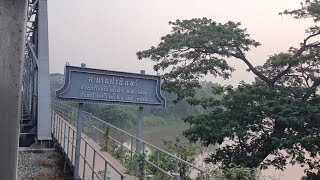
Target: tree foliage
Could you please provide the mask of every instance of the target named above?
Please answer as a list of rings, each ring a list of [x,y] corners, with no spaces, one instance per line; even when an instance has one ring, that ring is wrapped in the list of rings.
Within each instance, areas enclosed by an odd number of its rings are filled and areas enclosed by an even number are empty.
[[[167,151],[172,154],[179,158],[189,162],[192,163],[195,161],[196,150],[196,146],[188,141],[187,143],[182,141],[177,137],[176,136],[175,140],[162,140],[165,146]],[[156,152],[152,152],[148,157],[148,160],[153,163],[157,165],[164,170],[171,173],[175,172],[175,168],[176,162],[173,158],[164,154],[159,151],[154,151]],[[189,176],[191,172],[191,167],[188,166],[183,163],[178,163],[178,168],[181,180],[192,180]],[[155,175],[155,179],[159,179],[164,180],[170,179],[168,176],[160,172],[157,168],[153,167],[150,166],[149,169],[150,173]]]
[[[216,169],[207,175],[209,176],[208,179],[213,180],[213,179],[216,180],[257,180],[261,179],[254,169],[245,168],[241,167],[237,166],[239,167],[235,167],[228,169]]]
[[[164,90],[178,94],[178,100],[185,98],[193,105],[201,105],[205,108],[212,108],[212,112],[188,117],[184,120],[192,125],[184,134],[193,142],[199,141],[206,146],[217,143],[222,146],[206,160],[229,168],[231,164],[252,168],[260,167],[265,168],[271,165],[283,170],[288,163],[294,164],[298,163],[303,166],[307,165],[307,175],[320,169],[319,161],[320,117],[320,98],[317,92],[320,82],[320,44],[319,40],[320,30],[317,24],[320,20],[320,0],[305,0],[300,9],[292,10],[286,10],[279,14],[290,15],[297,19],[313,18],[314,25],[306,30],[306,38],[296,47],[291,47],[287,52],[271,55],[262,66],[255,67],[247,57],[247,53],[253,48],[258,47],[260,43],[252,39],[240,23],[228,22],[224,24],[218,23],[206,18],[199,18],[188,20],[178,20],[169,23],[172,27],[171,33],[162,37],[160,43],[155,47],[136,53],[139,59],[147,58],[156,62],[154,70],[166,70],[163,76]],[[194,96],[196,90],[199,86],[201,78],[207,75],[220,76],[224,78],[230,78],[232,73],[235,69],[229,65],[228,61],[231,57],[243,62],[256,77],[255,81],[251,83],[241,82],[237,87],[227,86],[214,86],[212,90],[213,94],[223,96],[219,99],[215,98],[198,98]],[[271,159],[269,155],[273,155]]]

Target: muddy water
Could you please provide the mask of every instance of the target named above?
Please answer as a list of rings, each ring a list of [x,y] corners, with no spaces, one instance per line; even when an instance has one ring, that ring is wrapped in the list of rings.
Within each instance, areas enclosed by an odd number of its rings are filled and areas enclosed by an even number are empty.
[[[145,128],[143,132],[143,139],[148,142],[151,142],[158,147],[159,147],[163,149],[165,148],[162,142],[162,139],[168,140],[169,139],[174,140],[177,136],[180,138],[184,138],[182,134],[182,132],[186,127],[185,125],[179,124],[180,125],[175,125],[159,127]],[[301,178],[304,174],[304,169],[298,166],[294,166],[288,165],[285,171],[277,170],[272,167],[268,167],[270,168],[261,172],[261,176],[266,180],[300,180]],[[214,147],[211,147],[211,148],[199,151],[198,153],[199,153],[196,159],[195,165],[202,168],[203,169],[213,169],[213,165],[208,165],[203,162],[204,159],[213,151]],[[192,175],[195,175],[195,172],[193,172]]]
[[[275,168],[271,167],[265,170],[263,170],[259,173],[261,177],[261,179],[266,180],[300,180],[301,178],[304,174],[304,169],[298,166],[294,166],[288,165],[285,171],[277,170]],[[210,165],[203,163],[203,161],[209,154],[210,156],[210,152],[203,152],[203,153],[198,155],[196,158],[196,160],[195,165],[204,169],[213,169],[215,168],[211,165]]]

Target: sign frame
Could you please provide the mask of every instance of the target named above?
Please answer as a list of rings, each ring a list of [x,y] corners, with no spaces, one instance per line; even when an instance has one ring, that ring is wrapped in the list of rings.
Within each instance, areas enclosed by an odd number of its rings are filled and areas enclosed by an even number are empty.
[[[161,95],[161,78],[160,76],[140,74],[134,73],[115,71],[98,69],[81,67],[71,66],[67,64],[65,67],[64,84],[60,89],[56,91],[56,96],[59,100],[66,101],[70,101],[80,103],[101,103],[113,105],[132,105],[142,107],[142,106],[146,107],[161,108],[166,108],[166,102],[165,98]],[[103,76],[103,75],[108,76],[127,78],[132,78],[142,80],[152,81],[156,81],[156,85],[154,94],[159,102],[160,103],[137,102],[128,101],[122,100],[118,100],[96,99],[90,98],[80,97],[82,98],[76,97],[64,97],[63,94],[68,91],[70,87],[71,75],[72,72],[82,73]]]

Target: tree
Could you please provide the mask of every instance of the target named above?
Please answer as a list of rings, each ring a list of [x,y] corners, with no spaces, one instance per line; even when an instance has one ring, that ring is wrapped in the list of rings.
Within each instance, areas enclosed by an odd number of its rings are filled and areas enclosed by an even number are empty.
[[[221,145],[206,161],[219,164],[223,167],[229,167],[233,165],[252,168],[265,168],[272,164],[281,170],[289,163],[293,164],[298,163],[303,166],[308,164],[307,174],[317,171],[320,167],[319,161],[320,129],[320,98],[317,92],[320,82],[320,42],[315,40],[320,36],[320,27],[316,25],[320,20],[320,0],[305,0],[300,9],[291,11],[287,10],[279,14],[291,15],[296,19],[312,18],[315,25],[306,30],[307,36],[297,48],[292,47],[286,52],[272,55],[262,66],[254,67],[246,55],[251,49],[261,45],[251,37],[242,27],[240,23],[228,22],[224,24],[218,23],[206,18],[186,20],[177,20],[168,24],[172,25],[171,33],[161,38],[161,42],[155,47],[136,53],[139,59],[147,58],[155,61],[154,70],[167,70],[163,77],[163,88],[167,91],[176,93],[178,96],[177,100],[186,99],[193,105],[201,105],[205,108],[213,108],[212,112],[199,115],[189,116],[184,120],[192,125],[184,134],[192,142],[200,141],[204,146],[217,143]],[[196,88],[200,87],[200,79],[206,75],[220,76],[227,79],[235,69],[228,64],[228,59],[232,57],[248,65],[248,70],[256,76],[256,80],[251,83],[241,82],[237,87],[227,86],[214,86],[211,91],[217,95],[222,95],[221,99],[207,98],[194,98]],[[270,154],[273,158],[267,159]],[[228,141],[232,143],[223,143]]]

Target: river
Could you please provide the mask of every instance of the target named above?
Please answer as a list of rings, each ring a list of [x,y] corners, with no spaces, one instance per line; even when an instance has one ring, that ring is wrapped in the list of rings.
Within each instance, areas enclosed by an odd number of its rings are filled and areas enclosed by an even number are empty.
[[[182,124],[172,124],[174,125],[167,126],[153,127],[149,128],[145,128],[143,132],[143,139],[148,142],[151,142],[158,147],[162,148],[163,149],[165,148],[162,142],[162,139],[168,140],[169,139],[173,140],[176,138],[174,137],[185,138],[182,136],[182,132],[186,127],[186,126]],[[293,165],[288,165],[284,171],[278,170],[277,171],[274,167],[270,167],[267,169],[262,171],[261,173],[262,179],[269,180],[300,180],[301,178],[304,174],[304,169],[297,165],[291,166]],[[206,164],[202,161],[213,151],[214,147],[209,147],[211,148],[203,149],[200,151],[198,151],[198,154],[195,159],[195,165],[202,168],[203,169],[211,169],[214,167],[211,165]],[[193,176],[195,175],[195,172],[192,172]]]

